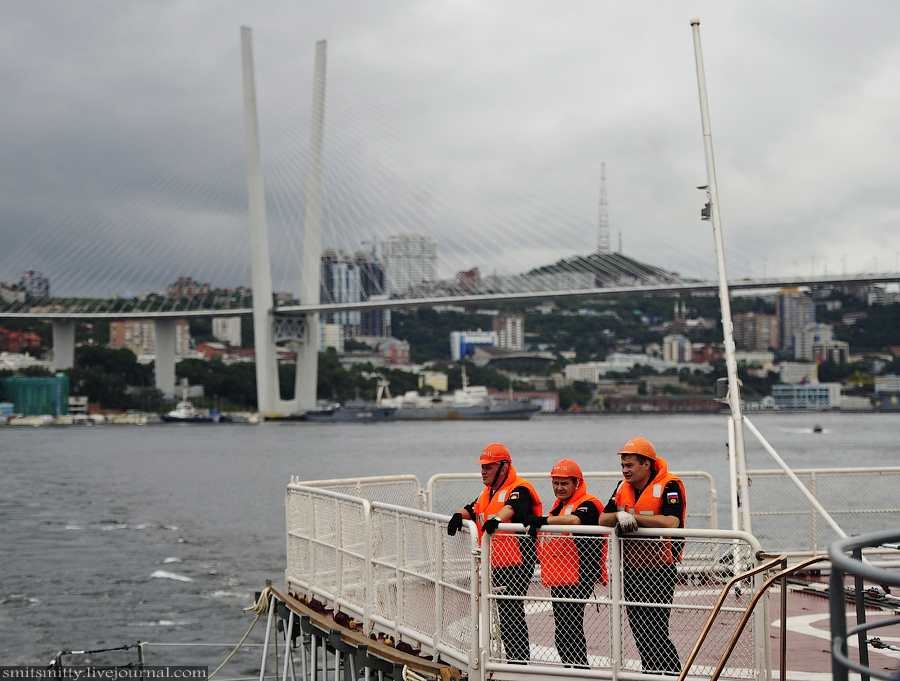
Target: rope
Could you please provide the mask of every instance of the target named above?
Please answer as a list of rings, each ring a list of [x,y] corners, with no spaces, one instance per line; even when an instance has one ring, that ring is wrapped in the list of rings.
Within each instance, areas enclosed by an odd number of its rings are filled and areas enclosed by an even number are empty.
[[[246,612],[252,610],[257,613],[256,617],[243,637],[234,649],[219,666],[213,673],[209,675],[208,679],[212,679],[231,659],[237,652],[246,640],[258,621],[262,615],[268,611],[269,605],[269,600],[272,589],[267,586],[262,592],[254,605],[243,609],[242,612]]]

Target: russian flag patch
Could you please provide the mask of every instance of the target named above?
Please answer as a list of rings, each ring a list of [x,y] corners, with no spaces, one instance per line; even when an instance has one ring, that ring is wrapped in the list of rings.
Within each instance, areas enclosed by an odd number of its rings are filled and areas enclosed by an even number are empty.
[[[679,498],[679,494],[676,492],[670,492],[666,494],[667,500],[669,504],[673,504],[678,503]]]

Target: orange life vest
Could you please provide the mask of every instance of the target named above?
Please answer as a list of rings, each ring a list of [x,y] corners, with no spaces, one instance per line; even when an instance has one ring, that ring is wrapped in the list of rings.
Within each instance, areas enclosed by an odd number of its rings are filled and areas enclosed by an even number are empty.
[[[686,501],[684,485],[678,477],[669,473],[664,459],[657,457],[655,463],[657,471],[637,500],[635,489],[630,483],[623,481],[616,492],[615,501],[618,511],[625,511],[634,515],[661,515],[664,502],[664,490],[669,481],[675,481],[679,485],[682,502],[682,514],[679,522],[683,527],[686,511]],[[683,542],[677,542],[678,547],[673,553],[671,540],[658,541],[642,538],[625,541],[625,563],[641,567],[658,567],[680,560]]]
[[[581,569],[578,547],[572,534],[562,534],[540,533],[537,545],[537,552],[541,567],[541,578],[544,585],[550,587],[579,584]],[[568,515],[586,502],[593,502],[600,512],[604,506],[595,496],[587,494],[586,485],[582,484],[572,497],[564,505],[558,515]],[[607,584],[606,557],[606,543],[603,539],[599,557],[584,556],[584,560],[595,560],[599,565],[599,579],[603,584]],[[554,511],[563,503],[558,501]],[[590,541],[601,542],[599,537]]]
[[[542,515],[542,505],[536,491],[529,482],[518,477],[514,467],[510,464],[506,480],[492,497],[490,487],[485,488],[474,505],[475,515],[474,519],[481,538],[484,523],[498,513],[507,503],[514,488],[522,486],[527,488],[531,494],[532,504],[532,514],[537,515]],[[514,533],[504,532],[495,532],[492,538],[491,545],[491,564],[493,568],[517,565],[523,563],[518,538]]]

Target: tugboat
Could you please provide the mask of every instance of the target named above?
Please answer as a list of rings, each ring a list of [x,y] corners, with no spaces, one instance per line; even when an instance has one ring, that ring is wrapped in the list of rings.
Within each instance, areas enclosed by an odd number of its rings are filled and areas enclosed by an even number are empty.
[[[202,423],[211,423],[215,420],[211,417],[201,415],[191,402],[187,400],[186,390],[182,400],[177,403],[175,409],[161,416],[162,421],[167,422]]]

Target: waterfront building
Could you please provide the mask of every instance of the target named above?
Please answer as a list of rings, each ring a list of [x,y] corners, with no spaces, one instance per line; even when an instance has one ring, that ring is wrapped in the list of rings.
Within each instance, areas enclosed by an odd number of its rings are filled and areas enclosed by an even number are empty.
[[[778,315],[768,315],[751,312],[747,313],[734,315],[734,339],[737,347],[744,350],[768,350],[772,348],[780,347]]]
[[[241,347],[241,319],[238,315],[234,317],[214,317],[212,320],[212,333],[217,339],[226,343],[233,347]]]
[[[24,273],[20,282],[20,286],[24,289],[28,297],[37,298],[50,296],[50,288],[49,279],[45,277],[41,271],[29,270]]]
[[[778,321],[779,342],[778,349],[794,351],[794,335],[797,330],[807,325],[815,323],[815,304],[812,298],[794,287],[780,290],[776,296],[776,305]]]
[[[465,331],[455,331],[450,333],[450,341],[451,357],[453,361],[459,361],[462,357],[473,355],[476,346],[481,345],[497,346],[498,342],[497,334],[493,331],[483,331],[480,329],[474,331],[469,330]]]
[[[58,372],[54,377],[10,378],[0,379],[0,393],[6,401],[13,403],[15,413],[25,416],[38,415],[46,415],[59,416],[68,412],[69,389],[69,376]]]
[[[876,394],[891,393],[900,393],[900,376],[893,374],[887,374],[887,375],[875,377],[875,386],[874,391]]]
[[[139,359],[146,361],[155,354],[156,345],[154,320],[148,319],[111,320],[109,348],[130,348]],[[190,353],[191,345],[190,324],[185,319],[180,319],[176,321],[175,336],[175,356],[184,357]]]
[[[517,351],[525,351],[525,343],[524,317],[519,315],[505,314],[501,314],[496,317],[493,322],[493,330],[496,335],[498,340],[497,347],[508,350]]]
[[[808,383],[800,385],[774,385],[772,394],[777,409],[839,409],[841,404],[841,383],[818,383],[812,384]]]
[[[405,295],[418,286],[435,282],[437,265],[436,244],[431,238],[415,233],[405,233],[387,237],[382,244],[382,256],[389,275],[391,292]]]

